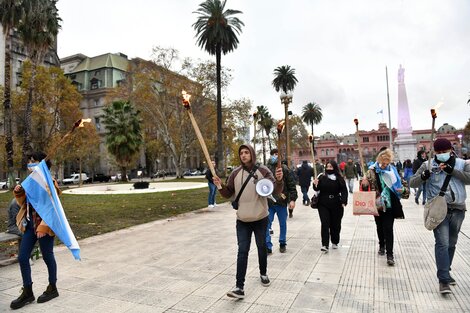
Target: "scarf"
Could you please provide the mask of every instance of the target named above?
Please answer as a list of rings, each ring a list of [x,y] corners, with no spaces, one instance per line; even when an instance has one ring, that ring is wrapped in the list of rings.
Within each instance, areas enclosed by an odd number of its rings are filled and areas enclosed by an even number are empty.
[[[399,174],[394,166],[388,165],[384,170],[380,167],[378,161],[374,165],[375,172],[379,175],[380,181],[382,187],[382,191],[381,196],[384,201],[387,208],[391,208],[391,197],[390,192],[392,192],[400,199],[402,194],[397,190],[403,188]]]

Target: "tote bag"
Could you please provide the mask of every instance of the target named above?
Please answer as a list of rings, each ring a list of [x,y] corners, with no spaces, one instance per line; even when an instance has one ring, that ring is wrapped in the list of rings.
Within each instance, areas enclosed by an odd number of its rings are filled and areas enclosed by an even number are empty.
[[[371,215],[378,216],[379,214],[376,205],[376,191],[357,191],[353,193],[353,215]]]

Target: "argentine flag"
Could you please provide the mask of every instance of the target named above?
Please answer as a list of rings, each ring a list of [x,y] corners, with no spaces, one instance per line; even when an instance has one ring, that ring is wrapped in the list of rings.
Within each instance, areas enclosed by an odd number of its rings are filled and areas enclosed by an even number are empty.
[[[34,170],[21,184],[26,193],[27,200],[30,203],[45,222],[65,245],[69,248],[76,260],[80,260],[80,249],[77,241],[71,229],[64,212],[62,205],[60,201],[51,176],[45,160],[42,160],[34,169]]]

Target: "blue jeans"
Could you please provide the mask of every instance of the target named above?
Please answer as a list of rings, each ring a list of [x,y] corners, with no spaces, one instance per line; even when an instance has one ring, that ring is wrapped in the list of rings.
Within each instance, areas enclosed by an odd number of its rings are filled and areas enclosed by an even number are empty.
[[[441,224],[433,230],[435,239],[435,255],[437,270],[437,276],[440,283],[449,283],[450,279],[450,273],[449,273],[455,251],[455,247],[458,239],[458,235],[463,221],[465,217],[465,212],[462,210],[453,209],[455,210],[448,210],[447,216]]]
[[[217,189],[215,184],[209,182],[208,184],[209,188],[208,204],[210,205],[214,205],[215,204],[215,200],[216,192]]]
[[[236,286],[243,290],[247,268],[249,251],[251,243],[252,233],[255,235],[255,241],[257,246],[258,256],[260,275],[267,275],[267,252],[265,238],[265,234],[267,230],[268,219],[267,217],[261,220],[253,222],[245,222],[238,220],[236,222],[236,226],[238,246],[237,265],[236,282]]]
[[[29,260],[36,241],[38,240],[43,259],[47,266],[49,278],[48,279],[50,284],[55,284],[57,280],[57,267],[53,251],[54,241],[54,237],[47,235],[39,239],[37,237],[34,231],[32,221],[28,221],[25,232],[22,237],[19,252],[18,259],[23,281],[23,286],[32,286],[31,269]]]
[[[304,203],[308,203],[310,199],[309,200],[308,193],[309,186],[301,186],[301,191],[303,195],[303,201]]]
[[[424,183],[421,185],[420,185],[416,193],[415,198],[417,202],[422,192],[423,198],[422,203],[425,204],[426,200],[426,184]]]
[[[269,218],[268,225],[266,233],[266,242],[267,248],[272,250],[273,245],[271,241],[271,236],[268,229],[271,229],[274,218],[274,214],[277,214],[278,219],[280,227],[280,231],[279,240],[280,245],[286,245],[287,220],[288,210],[287,212],[287,207],[278,205],[274,205],[269,208]]]
[[[354,185],[355,178],[347,178],[346,180],[347,180],[348,188],[349,193],[353,193]]]

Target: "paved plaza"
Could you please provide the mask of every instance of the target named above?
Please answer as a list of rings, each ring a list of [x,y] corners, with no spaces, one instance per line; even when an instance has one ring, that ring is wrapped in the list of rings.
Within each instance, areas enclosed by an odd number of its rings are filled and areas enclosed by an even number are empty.
[[[301,204],[300,196],[292,219],[288,219],[288,242],[286,254],[279,253],[278,245],[268,260],[268,273],[272,282],[270,287],[260,285],[256,249],[253,240],[245,288],[246,296],[242,301],[228,298],[225,293],[235,286],[236,254],[235,214],[228,204],[222,204],[212,209],[204,209],[167,220],[158,221],[86,239],[80,241],[83,261],[77,262],[63,246],[55,249],[58,266],[58,286],[60,297],[43,304],[33,303],[24,307],[20,312],[101,312],[221,312],[290,312],[294,313],[333,312],[426,312],[470,312],[470,222],[464,221],[451,273],[458,284],[452,288],[453,295],[443,296],[438,293],[438,284],[435,273],[433,233],[425,229],[422,222],[423,207],[415,204],[412,194],[409,200],[403,200],[406,220],[395,220],[395,267],[387,267],[385,257],[377,254],[378,247],[373,217],[367,216],[356,217],[351,214],[351,204],[346,208],[342,226],[340,247],[325,254],[320,251],[320,224],[317,212]],[[10,311],[9,303],[19,295],[21,280],[18,263],[0,269],[0,312]],[[41,259],[32,266],[35,296],[39,296],[47,285],[47,270]],[[275,221],[273,229],[276,242],[280,227]]]

